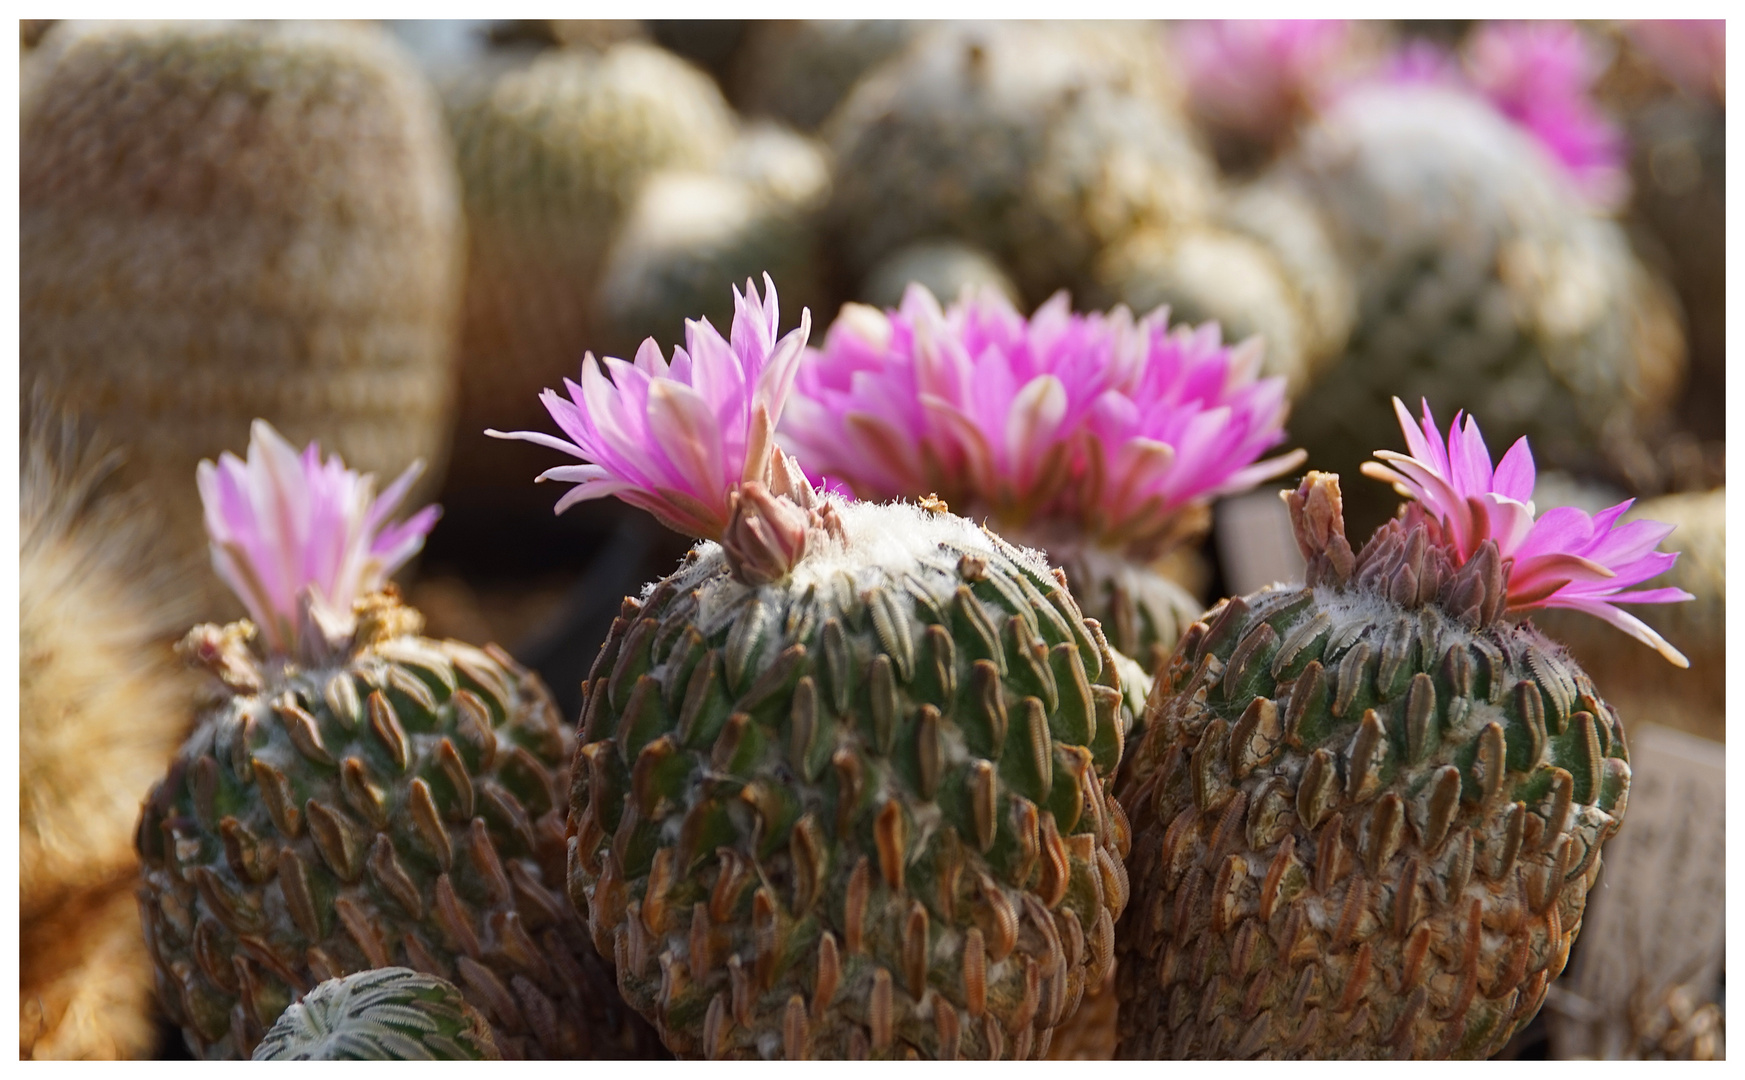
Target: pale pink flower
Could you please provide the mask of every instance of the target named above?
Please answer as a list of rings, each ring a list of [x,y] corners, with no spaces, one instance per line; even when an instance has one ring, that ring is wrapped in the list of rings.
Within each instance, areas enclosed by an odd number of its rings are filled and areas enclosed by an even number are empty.
[[[1354,60],[1350,28],[1345,20],[1240,20],[1189,21],[1176,28],[1171,40],[1182,68],[1192,109],[1213,122],[1254,137],[1270,139],[1282,133],[1315,104],[1337,74]]]
[[[1217,326],[1170,329],[1164,309],[1137,321],[1124,306],[1107,313],[1075,314],[1065,293],[1058,294],[1027,319],[993,289],[972,292],[944,310],[924,287],[912,284],[899,308],[888,313],[849,304],[827,334],[824,350],[808,350],[781,436],[814,477],[843,484],[865,499],[941,495],[953,506],[992,512],[1008,528],[1043,520],[1064,520],[1109,543],[1130,543],[1166,532],[1175,512],[1286,471],[1302,460],[1301,453],[1257,463],[1260,453],[1283,440],[1283,379],[1258,379],[1259,342],[1234,348],[1222,344]]]
[[[730,517],[730,494],[744,481],[764,481],[774,448],[773,431],[783,411],[810,329],[810,313],[803,310],[799,328],[778,339],[779,311],[775,287],[766,273],[762,299],[748,279],[744,295],[734,289],[735,313],[728,339],[705,321],[686,321],[686,348],[674,347],[670,364],[652,337],[644,341],[633,362],[585,355],[580,384],[564,379],[567,398],[547,388],[540,399],[570,441],[540,432],[486,432],[490,436],[533,442],[578,457],[588,464],[556,466],[537,478],[577,484],[556,503],[557,514],[582,501],[613,495],[648,511],[668,527],[690,536],[719,540]]]
[[[387,520],[424,468],[417,460],[379,496],[374,496],[374,477],[347,469],[337,453],[323,461],[317,444],[313,442],[300,454],[264,419],[253,422],[246,462],[226,451],[216,463],[200,461],[196,475],[214,567],[244,603],[271,651],[288,652],[296,642],[301,606],[307,594],[342,618],[348,617],[354,601],[383,587],[393,572],[419,551],[441,511],[431,504],[394,526]]]
[[[1537,517],[1532,497],[1537,475],[1526,437],[1519,439],[1495,466],[1474,418],[1457,413],[1444,441],[1426,400],[1421,423],[1415,423],[1401,400],[1393,401],[1410,453],[1380,450],[1375,455],[1388,465],[1371,462],[1363,464],[1362,474],[1388,483],[1440,520],[1457,565],[1471,558],[1486,540],[1494,540],[1508,570],[1507,609],[1514,612],[1554,606],[1582,611],[1602,619],[1652,647],[1677,666],[1689,666],[1682,654],[1642,621],[1614,606],[1620,603],[1664,603],[1693,599],[1689,593],[1676,588],[1624,591],[1669,569],[1679,556],[1654,550],[1674,527],[1645,519],[1617,525],[1632,499],[1593,515],[1572,507],[1554,508]]]

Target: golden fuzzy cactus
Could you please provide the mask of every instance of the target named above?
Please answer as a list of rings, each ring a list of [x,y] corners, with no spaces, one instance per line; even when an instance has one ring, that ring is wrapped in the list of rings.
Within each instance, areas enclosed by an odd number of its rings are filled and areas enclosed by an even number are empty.
[[[29,419],[21,472],[19,754],[21,1057],[127,1057],[146,1052],[153,1036],[149,1010],[150,978],[130,889],[135,861],[131,842],[138,801],[183,736],[186,689],[166,643],[181,615],[175,564],[153,556],[151,521],[142,515],[138,497],[116,490],[110,482],[118,459],[91,446],[72,423],[38,413]]]
[[[446,453],[460,247],[458,200],[436,101],[421,77],[384,34],[352,25],[112,23],[58,25],[39,48],[22,102],[20,197],[21,370],[124,444],[187,555],[204,549],[191,475],[196,463],[243,439],[253,418],[265,417],[296,437],[322,436],[364,467],[382,468],[412,456],[439,463]]]

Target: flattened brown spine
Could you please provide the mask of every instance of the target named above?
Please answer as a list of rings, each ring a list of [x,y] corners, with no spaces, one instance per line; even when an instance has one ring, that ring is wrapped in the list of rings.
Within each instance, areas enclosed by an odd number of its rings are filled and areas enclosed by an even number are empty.
[[[477,959],[482,953],[480,942],[471,921],[470,914],[455,893],[451,880],[447,872],[438,876],[434,892],[436,919],[456,949],[468,956]]]
[[[874,825],[874,838],[880,866],[881,876],[891,889],[900,891],[903,887],[907,853],[908,828],[900,804],[895,800],[886,800],[878,812]]]
[[[417,921],[423,919],[424,909],[423,902],[415,884],[399,863],[391,843],[385,834],[378,834],[373,845],[368,865],[371,876],[381,890],[392,898],[412,920]]]
[[[366,765],[359,757],[349,755],[340,765],[340,788],[345,801],[373,827],[379,830],[387,827],[389,820],[384,792],[372,782],[372,778]]]
[[[846,949],[851,955],[862,952],[864,923],[870,886],[870,869],[868,859],[863,855],[857,862],[850,875],[845,898],[844,943]]]
[[[890,973],[881,966],[874,970],[873,985],[868,1003],[867,1014],[873,1050],[889,1049],[892,1039],[893,1002],[892,995],[892,984]]]
[[[784,1009],[782,1026],[784,1054],[786,1061],[806,1061],[806,1052],[808,1032],[808,1023],[804,999],[797,993],[790,996]]]
[[[941,739],[941,714],[938,708],[931,704],[924,704],[918,709],[915,739],[919,793],[924,800],[932,800],[937,790],[943,763],[944,750]]]
[[[310,798],[305,805],[305,813],[311,837],[318,852],[331,870],[343,881],[349,883],[355,880],[362,868],[360,864],[362,841],[357,829],[341,812]]]
[[[350,897],[342,895],[333,901],[333,907],[343,926],[373,967],[379,968],[392,966],[392,961],[380,931],[371,916]]]
[[[380,689],[370,692],[367,702],[371,730],[390,757],[403,773],[410,765],[410,744],[394,708]]]
[[[929,919],[926,908],[918,901],[913,901],[905,922],[902,943],[902,957],[904,972],[910,996],[918,1002],[925,993],[928,964],[928,941]]]
[[[293,922],[308,940],[318,942],[323,936],[320,920],[307,879],[307,873],[301,858],[292,848],[286,846],[279,853],[277,879]]]
[[[980,1018],[986,1010],[986,971],[987,961],[982,933],[979,928],[972,927],[966,931],[961,961],[961,971],[967,1009],[973,1018]]]
[[[971,761],[967,782],[971,806],[971,815],[978,850],[985,854],[991,849],[995,838],[997,822],[997,777],[992,763],[981,758]]]
[[[853,815],[859,801],[862,785],[862,768],[858,759],[852,751],[845,747],[834,752],[831,760],[837,776],[836,830],[839,839],[847,839],[851,834]]]
[[[822,1021],[834,999],[841,978],[841,962],[835,935],[826,929],[821,935],[818,946],[817,968],[813,990],[812,1014],[814,1020]]]
[[[252,766],[262,799],[275,826],[282,835],[289,839],[295,839],[302,834],[302,815],[294,802],[290,782],[284,773],[268,762],[255,757],[252,761]]]

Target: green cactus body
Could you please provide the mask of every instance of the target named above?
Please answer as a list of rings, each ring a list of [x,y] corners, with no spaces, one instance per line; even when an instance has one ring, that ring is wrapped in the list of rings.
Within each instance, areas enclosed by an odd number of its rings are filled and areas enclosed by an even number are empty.
[[[1358,321],[1344,356],[1320,376],[1293,410],[1292,431],[1322,468],[1348,474],[1392,433],[1391,397],[1421,398],[1484,416],[1503,445],[1526,433],[1540,462],[1590,474],[1601,468],[1633,484],[1655,485],[1653,462],[1643,443],[1676,394],[1683,375],[1683,343],[1671,299],[1635,258],[1619,225],[1589,211],[1534,141],[1483,102],[1455,92],[1423,86],[1352,93],[1308,130],[1279,173],[1317,204],[1356,280]],[[1381,523],[1390,505],[1378,495],[1365,501],[1370,526]]]
[[[843,539],[822,545],[779,581],[754,588],[735,582],[721,549],[707,543],[616,622],[588,682],[572,799],[571,900],[589,912],[596,947],[615,956],[620,988],[680,1056],[791,1058],[997,1058],[1042,1056],[1051,1031],[1106,974],[1125,893],[1125,820],[1104,789],[1120,757],[1119,682],[1100,632],[1041,561],[961,519],[898,505],[842,504]]]
[[[253,1052],[254,1061],[331,1061],[500,1060],[489,1025],[452,984],[430,975],[398,967],[368,970],[322,983],[299,1001],[288,1006]]]
[[[205,559],[200,507],[190,477],[201,458],[216,458],[262,416],[300,440],[315,435],[369,471],[422,457],[438,479],[447,455],[462,250],[459,201],[438,105],[423,77],[383,33],[342,26],[120,22],[59,24],[34,56],[20,116],[20,370],[68,408],[102,423],[162,510],[179,555]],[[227,610],[227,599],[208,598],[207,618]]]
[[[201,626],[184,641],[183,653],[218,672],[226,685],[204,711],[195,734],[145,804],[137,838],[142,865],[141,909],[163,1006],[199,1057],[245,1058],[285,1008],[322,981],[368,969],[402,964],[455,981],[493,1023],[502,1052],[516,1057],[625,1057],[660,1053],[652,1033],[617,1000],[609,967],[594,954],[580,922],[562,896],[564,795],[572,740],[539,680],[500,652],[416,637],[422,619],[387,593],[360,603],[355,638],[320,663],[264,658],[250,647],[253,625]]]
[[[1038,304],[1059,287],[1084,287],[1102,246],[1142,225],[1198,219],[1212,203],[1213,168],[1190,134],[1159,74],[1168,69],[1155,38],[1140,29],[1010,23],[953,25],[926,34],[864,78],[836,111],[826,129],[838,163],[829,219],[851,280],[860,280],[881,258],[916,240],[954,236],[982,247],[1012,274],[1029,304]]]
[[[1393,548],[1371,541],[1350,581],[1307,588],[1276,586],[1222,603],[1189,629],[1155,688],[1143,741],[1124,766],[1117,793],[1134,822],[1132,913],[1119,941],[1122,1057],[1270,1058],[1487,1057],[1533,1017],[1566,959],[1600,864],[1600,846],[1622,821],[1630,778],[1623,729],[1586,674],[1531,625],[1452,617],[1438,600],[1413,594],[1428,580],[1423,546],[1396,529]]]

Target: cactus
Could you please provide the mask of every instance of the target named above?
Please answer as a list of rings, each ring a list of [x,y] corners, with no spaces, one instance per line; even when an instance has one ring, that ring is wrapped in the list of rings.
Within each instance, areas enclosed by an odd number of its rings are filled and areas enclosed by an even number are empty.
[[[490,1025],[451,983],[401,966],[368,970],[323,982],[285,1010],[253,1051],[253,1061],[328,1061],[497,1060],[501,1057],[492,1039]]]
[[[20,369],[67,408],[91,418],[125,451],[176,542],[175,552],[193,561],[203,550],[199,506],[186,481],[198,462],[243,438],[252,418],[265,417],[301,439],[322,430],[351,458],[372,469],[420,456],[439,468],[447,455],[461,251],[459,203],[437,103],[422,76],[382,32],[345,26],[109,22],[58,25],[38,49],[20,117]],[[215,618],[230,601],[215,592],[201,614]]]
[[[1670,296],[1636,259],[1619,225],[1594,213],[1565,173],[1533,137],[1474,92],[1425,83],[1365,86],[1350,91],[1309,127],[1276,175],[1316,203],[1356,279],[1358,322],[1346,352],[1297,403],[1292,431],[1322,466],[1347,473],[1386,438],[1389,395],[1426,395],[1483,413],[1509,435],[1528,434],[1545,462],[1577,472],[1605,470],[1635,486],[1656,486],[1656,466],[1646,446],[1683,379],[1683,342]],[[1378,502],[1369,518],[1386,514]]]
[[[1105,245],[1140,225],[1199,219],[1212,202],[1213,168],[1191,137],[1160,74],[1168,70],[1158,41],[1146,29],[1018,23],[979,23],[935,28],[869,74],[838,108],[825,132],[838,161],[828,224],[850,280],[859,280],[884,256],[913,241],[953,236],[983,248],[1013,275],[1029,304],[1039,303],[1057,289],[1087,285],[1094,259]]]
[[[572,740],[539,680],[500,650],[418,637],[423,618],[383,587],[390,573],[418,550],[436,515],[433,506],[392,527],[386,519],[418,474],[413,467],[374,501],[370,482],[311,446],[300,456],[265,423],[257,423],[247,463],[229,455],[199,471],[216,568],[249,607],[253,620],[193,628],[180,646],[184,657],[217,676],[193,735],[145,803],[137,831],[146,940],[156,962],[160,1002],[198,1057],[246,1058],[286,1007],[324,980],[399,963],[456,982],[491,1021],[502,1053],[517,1057],[624,1057],[658,1052],[651,1032],[615,998],[609,966],[596,956],[562,894],[564,797]]]
[[[804,131],[816,131],[864,74],[900,51],[926,28],[924,23],[911,20],[762,20],[749,23],[734,52],[727,81],[730,96],[737,108],[750,115],[771,115]]]
[[[527,418],[535,395],[569,369],[594,332],[594,308],[587,300],[598,286],[610,246],[647,179],[662,169],[710,170],[720,161],[734,138],[734,118],[709,76],[655,45],[627,40],[598,53],[584,49],[551,50],[524,66],[498,71],[487,67],[447,80],[443,94],[460,166],[469,244],[458,412],[454,428],[471,452],[458,460],[448,488],[504,488],[521,466],[513,451],[478,439],[486,423]]]
[[[625,604],[589,676],[571,801],[570,897],[588,915],[597,947],[615,956],[620,988],[681,1057],[1020,1058],[1043,1055],[1052,1029],[1105,974],[1125,896],[1121,817],[1102,793],[1121,752],[1120,683],[1106,645],[1044,562],[937,506],[856,503],[818,494],[772,440],[811,322],[781,338],[773,283],[763,295],[737,295],[731,341],[697,321],[669,365],[651,339],[631,363],[588,359],[568,401],[550,393],[546,405],[571,440],[516,433],[591,462],[546,473],[578,484],[558,505],[613,493],[705,538],[674,574]]]
[[[1683,658],[1653,631],[1612,605],[1679,599],[1678,590],[1620,591],[1664,569],[1675,557],[1650,551],[1667,530],[1644,522],[1611,530],[1618,508],[1595,517],[1567,508],[1533,521],[1533,464],[1522,440],[1493,472],[1476,425],[1456,422],[1445,454],[1427,407],[1421,436],[1400,407],[1414,455],[1380,454],[1391,467],[1370,469],[1418,500],[1355,554],[1345,539],[1337,478],[1314,472],[1287,501],[1307,567],[1307,586],[1275,586],[1221,603],[1186,633],[1153,691],[1143,740],[1123,767],[1116,796],[1134,817],[1134,911],[1152,913],[1119,938],[1120,1054],[1125,1057],[1488,1057],[1534,1016],[1565,961],[1600,866],[1601,845],[1622,823],[1631,775],[1622,724],[1584,671],[1530,624],[1501,616],[1551,604],[1602,616],[1677,662]]]

